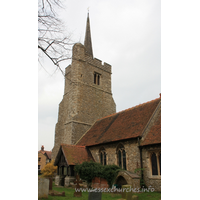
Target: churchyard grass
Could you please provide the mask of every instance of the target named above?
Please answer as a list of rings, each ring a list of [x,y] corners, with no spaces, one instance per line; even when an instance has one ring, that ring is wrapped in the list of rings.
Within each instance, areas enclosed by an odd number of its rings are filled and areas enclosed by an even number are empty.
[[[88,192],[82,192],[82,197],[73,197],[74,192],[74,188],[67,188],[58,186],[58,187],[53,184],[53,189],[54,191],[63,192],[64,190],[65,194],[65,197],[59,196],[48,196],[48,200],[66,200],[66,198],[67,196],[67,199],[76,200],[87,200],[88,198]],[[161,193],[159,192],[145,192],[141,193],[136,193],[134,194],[139,196],[139,200],[160,200],[161,198]],[[121,194],[109,193],[103,193],[102,196],[102,200],[111,200],[116,199],[116,200],[121,198]]]

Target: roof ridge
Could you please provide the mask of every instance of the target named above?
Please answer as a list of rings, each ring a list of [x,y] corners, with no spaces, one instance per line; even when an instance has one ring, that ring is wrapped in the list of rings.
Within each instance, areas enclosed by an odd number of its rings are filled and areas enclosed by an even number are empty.
[[[161,98],[160,97],[155,99],[154,99],[150,101],[145,102],[132,107],[127,109],[123,110],[120,111],[107,116],[97,119],[96,122],[106,118],[108,118],[117,114],[125,112],[129,110],[132,110],[133,109],[141,106],[152,102],[157,100]]]
[[[76,145],[69,144],[65,144],[61,143],[61,146],[68,146],[75,147],[86,148],[86,146]]]

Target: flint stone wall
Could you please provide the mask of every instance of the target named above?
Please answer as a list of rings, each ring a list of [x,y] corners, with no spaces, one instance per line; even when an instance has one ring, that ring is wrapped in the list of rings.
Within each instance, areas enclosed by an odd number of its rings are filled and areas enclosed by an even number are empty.
[[[112,96],[111,85],[111,65],[104,63],[104,64],[99,60],[86,55],[85,48],[81,43],[76,43],[73,48],[72,64],[67,67],[65,71],[65,86],[63,98],[59,106],[58,121],[56,125],[55,132],[55,140],[54,147],[52,151],[52,159],[55,159],[61,143],[70,144],[75,144],[82,136],[94,123],[98,119],[107,116],[116,112],[116,105],[114,101]],[[100,74],[100,85],[94,84],[94,73]]]

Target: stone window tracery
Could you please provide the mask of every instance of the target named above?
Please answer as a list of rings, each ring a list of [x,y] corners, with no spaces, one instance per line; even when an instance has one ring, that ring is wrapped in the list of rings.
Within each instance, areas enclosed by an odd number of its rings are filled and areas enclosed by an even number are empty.
[[[117,148],[117,153],[116,151],[117,155],[117,163],[120,168],[121,166],[121,168],[126,170],[127,169],[126,166],[126,152],[124,147],[121,143]]]
[[[100,163],[103,165],[106,165],[107,163],[107,156],[106,152],[104,148],[101,148],[99,152],[100,159]]]
[[[158,175],[157,161],[157,157],[155,153],[154,152],[151,156],[151,162],[152,166],[151,164],[152,170],[152,175]]]
[[[151,169],[151,175],[154,176],[156,175],[159,176],[161,175],[161,152],[152,152],[150,153]]]

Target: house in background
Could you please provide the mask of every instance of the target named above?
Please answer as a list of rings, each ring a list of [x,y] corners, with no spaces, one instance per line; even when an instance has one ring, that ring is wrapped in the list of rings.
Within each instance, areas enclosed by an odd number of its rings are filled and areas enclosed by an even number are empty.
[[[44,150],[44,148],[43,144],[40,151],[38,151],[38,174],[40,174],[40,172],[44,167],[47,163],[51,161],[51,153],[53,152]]]

